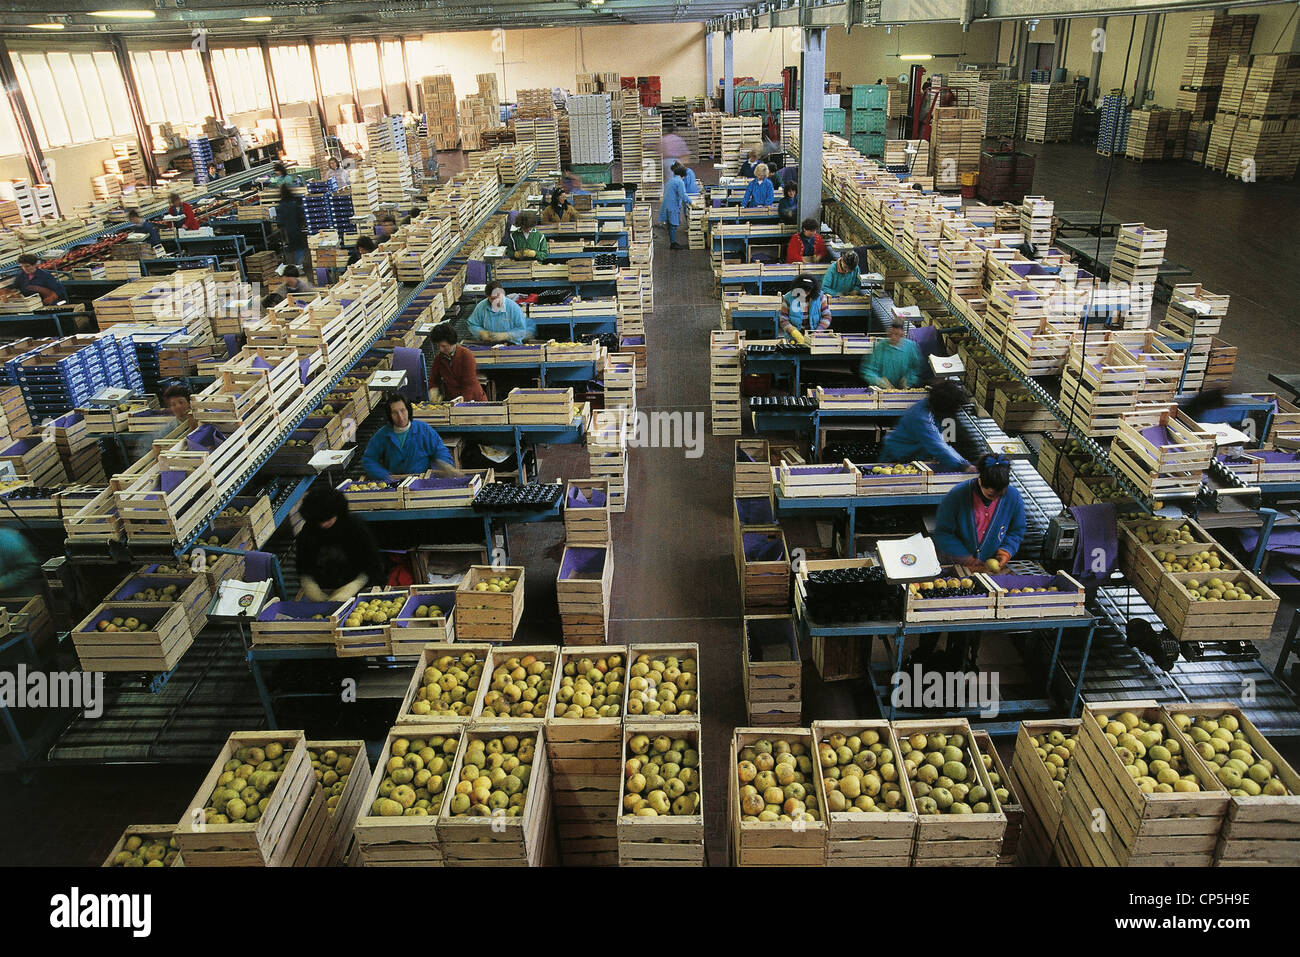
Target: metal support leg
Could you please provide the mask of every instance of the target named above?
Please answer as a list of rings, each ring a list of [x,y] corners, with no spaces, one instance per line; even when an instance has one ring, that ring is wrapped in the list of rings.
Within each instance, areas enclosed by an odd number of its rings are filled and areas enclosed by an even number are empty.
[[[1259,574],[1266,554],[1266,548],[1278,514],[1275,509],[1265,507],[1258,510],[1262,523],[1258,541],[1252,559],[1252,570],[1255,574]]]
[[[1291,623],[1284,640],[1273,674],[1285,684],[1285,667],[1289,658],[1292,653],[1300,653],[1300,609],[1293,614]]]
[[[247,656],[251,673],[266,715],[269,730],[278,730],[278,725],[276,721],[272,699],[262,674],[261,665],[251,650]]]
[[[1073,717],[1077,712],[1083,685],[1086,675],[1089,656],[1096,628],[1095,620],[1088,628],[1076,683],[1067,717]]]
[[[902,671],[903,654],[906,638],[905,625],[899,628],[896,638],[896,666],[893,674],[898,674]],[[892,694],[888,694],[889,708],[889,720],[895,720],[895,708]]]
[[[1064,627],[1059,627],[1057,631],[1055,642],[1047,671],[1046,688],[1049,698],[1051,694],[1052,683],[1063,639]]]
[[[31,757],[22,737],[7,707],[0,703],[0,718],[2,718],[7,731],[21,758],[25,762]]]

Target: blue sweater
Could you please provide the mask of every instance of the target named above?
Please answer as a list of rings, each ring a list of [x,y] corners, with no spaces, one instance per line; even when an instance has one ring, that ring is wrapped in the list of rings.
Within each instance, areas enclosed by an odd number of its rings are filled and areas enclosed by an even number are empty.
[[[386,425],[379,429],[367,445],[362,463],[365,474],[373,480],[389,481],[394,474],[406,475],[423,473],[440,461],[452,464],[452,456],[436,431],[424,421],[413,420],[403,445],[399,446],[391,425]]]
[[[760,180],[756,179],[751,180],[746,187],[743,203],[743,208],[750,208],[766,206],[772,206],[775,202],[775,192],[771,177]]]
[[[689,202],[683,177],[675,175],[666,183],[659,213],[659,221],[674,226],[680,226],[682,218],[682,207]]]
[[[485,330],[492,333],[510,332],[512,343],[519,344],[526,339],[536,338],[536,325],[524,312],[517,302],[507,296],[501,313],[493,310],[489,299],[479,300],[466,323],[471,337],[477,341],[480,332]]]
[[[51,291],[57,294],[59,300],[67,300],[66,290],[62,283],[51,273],[47,270],[38,268],[30,278],[20,267],[15,276],[15,286],[25,295],[36,295],[35,288],[37,287]]]
[[[688,167],[684,179],[684,183],[686,191],[689,195],[698,195],[700,190],[696,175],[693,170]]]
[[[1025,508],[1020,492],[1013,486],[1009,486],[999,500],[983,540],[976,542],[973,496],[976,492],[975,484],[977,479],[973,478],[956,486],[949,491],[939,505],[933,537],[938,551],[943,556],[954,559],[972,555],[983,562],[992,557],[1002,548],[1014,557],[1020,546],[1026,531]]]
[[[928,398],[913,404],[900,418],[896,426],[888,433],[881,447],[880,458],[882,462],[898,463],[918,460],[925,461],[936,460],[946,468],[957,469],[965,468],[969,463],[943,440],[932,415]]]

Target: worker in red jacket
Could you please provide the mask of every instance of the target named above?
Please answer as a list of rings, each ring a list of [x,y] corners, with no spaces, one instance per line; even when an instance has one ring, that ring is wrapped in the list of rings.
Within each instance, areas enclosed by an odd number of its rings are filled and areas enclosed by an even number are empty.
[[[437,350],[430,373],[429,382],[430,391],[437,389],[445,400],[460,397],[468,401],[487,401],[487,397],[477,377],[476,360],[470,350],[460,345],[452,323],[443,322],[434,327],[431,336]]]
[[[180,215],[184,216],[183,228],[187,230],[196,230],[200,228],[199,222],[192,206],[182,200],[178,193],[172,192],[168,198],[169,205],[167,211],[168,216]]]
[[[791,237],[787,249],[786,262],[790,264],[826,262],[830,257],[820,233],[821,225],[817,219],[809,217],[802,222],[800,231]]]

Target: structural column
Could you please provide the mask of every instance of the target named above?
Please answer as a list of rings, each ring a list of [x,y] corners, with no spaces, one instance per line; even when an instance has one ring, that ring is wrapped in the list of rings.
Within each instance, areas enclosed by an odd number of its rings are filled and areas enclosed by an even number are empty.
[[[43,155],[27,105],[18,82],[10,53],[4,41],[0,38],[0,80],[3,84],[13,112],[26,159],[33,183],[47,182],[47,172]],[[145,144],[141,144],[141,150],[151,156]],[[57,203],[57,187],[55,193]]]
[[[714,89],[713,57],[712,33],[706,31],[704,39],[705,51],[704,49],[705,61],[706,91],[706,97],[711,97]]]
[[[1090,37],[1092,56],[1089,79],[1088,98],[1090,102],[1095,102],[1098,97],[1101,73],[1102,58],[1106,43],[1106,37],[1107,17],[1099,17],[1095,28]]]
[[[152,135],[142,109],[140,96],[134,73],[124,39],[120,34],[111,38],[112,50],[125,86],[128,104],[147,175],[151,183],[157,183],[159,179],[159,171],[152,147]]]
[[[269,40],[264,37],[257,40],[260,48],[271,103],[272,113],[277,125],[277,132],[281,149],[283,149],[284,137],[281,108],[271,58]]]
[[[724,74],[724,102],[723,106],[724,112],[730,114],[734,113],[735,107],[733,52],[733,43],[734,35],[729,27],[724,34],[723,46]]]
[[[825,79],[825,55],[826,29],[803,28],[802,33],[802,47],[800,72],[799,203],[800,219],[811,218],[821,220],[822,190],[822,145],[824,125]]]
[[[1155,47],[1160,28],[1161,14],[1148,14],[1145,19],[1144,37],[1138,65],[1133,109],[1142,109],[1146,101],[1151,69],[1155,54]]]

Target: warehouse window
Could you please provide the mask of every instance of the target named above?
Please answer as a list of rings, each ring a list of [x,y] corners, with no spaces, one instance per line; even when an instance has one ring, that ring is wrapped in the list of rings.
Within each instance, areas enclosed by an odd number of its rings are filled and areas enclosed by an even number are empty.
[[[270,96],[261,51],[256,47],[244,48],[217,49],[212,52],[212,63],[218,94],[227,114],[271,108]]]
[[[422,38],[409,39],[405,40],[410,79],[418,82],[423,77],[433,72],[430,66],[431,57]]]
[[[378,89],[381,85],[379,60],[376,46],[373,41],[358,41],[351,44],[357,90],[371,90]]]
[[[305,44],[271,47],[271,59],[278,96],[281,103],[313,102],[315,98],[315,89],[312,77],[310,54]]]
[[[30,110],[40,145],[46,149],[130,134],[133,130],[123,82],[111,53],[47,53],[21,53],[14,57],[14,64],[20,87]]]
[[[402,40],[385,40],[382,44],[382,66],[384,82],[389,85],[406,84],[406,77],[402,54]]]
[[[160,50],[132,52],[131,59],[146,121],[152,123],[201,123],[205,117],[214,115],[200,56],[194,49],[165,51]]]
[[[0,144],[0,156],[21,155],[24,151],[22,140],[12,108],[8,98],[0,98]]]
[[[351,94],[352,90],[346,49],[343,43],[325,43],[316,45],[315,52],[322,93],[326,96]]]

